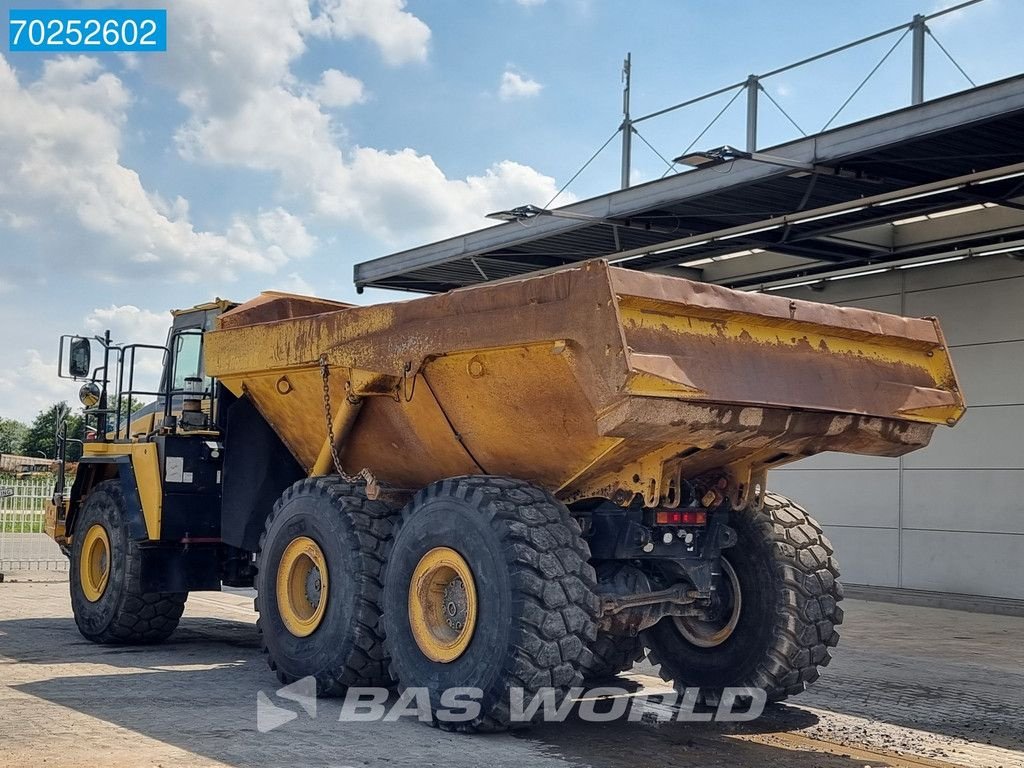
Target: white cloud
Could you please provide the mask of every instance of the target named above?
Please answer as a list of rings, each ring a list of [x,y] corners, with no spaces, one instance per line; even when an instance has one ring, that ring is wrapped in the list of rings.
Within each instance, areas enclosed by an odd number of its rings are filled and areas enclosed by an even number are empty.
[[[29,422],[42,410],[61,400],[66,400],[74,407],[78,406],[77,392],[81,385],[72,381],[58,378],[55,358],[45,359],[37,349],[26,349],[20,356],[20,365],[0,371],[0,415]]]
[[[543,87],[541,83],[510,70],[503,72],[498,93],[500,98],[507,101],[522,98],[528,98],[538,95]]]
[[[244,94],[236,94],[233,109],[204,107],[215,102],[201,81],[179,83],[180,92],[192,94],[183,102],[194,105],[189,119],[177,130],[175,138],[180,154],[194,162],[274,172],[287,195],[305,201],[316,216],[358,228],[392,244],[454,234],[461,230],[490,225],[483,215],[498,208],[530,202],[543,204],[558,190],[554,180],[526,166],[508,161],[496,163],[482,174],[450,180],[431,158],[408,147],[394,152],[359,146],[343,149],[338,142],[343,130],[318,104],[315,91],[295,83],[290,71],[278,72],[279,79],[274,83],[251,82]],[[217,66],[230,68],[233,62],[223,59]],[[217,73],[208,71],[205,78],[216,82]],[[188,58],[188,50],[178,53]]]
[[[172,88],[189,115],[175,133],[176,149],[187,160],[212,166],[247,168],[276,175],[282,198],[333,225],[350,225],[395,245],[491,224],[482,216],[490,210],[530,202],[542,204],[557,191],[554,180],[524,165],[505,160],[466,178],[448,178],[430,156],[409,148],[390,150],[345,145],[345,130],[322,106],[342,105],[366,96],[361,82],[338,70],[326,70],[318,83],[303,83],[291,70],[310,36],[368,39],[392,65],[426,58],[431,31],[398,0],[320,0],[311,6],[307,0],[180,0],[173,5],[168,52],[158,58],[120,59],[143,78]],[[313,251],[317,244],[298,217],[280,208],[254,215],[238,214],[220,229],[198,229],[187,200],[145,187],[137,172],[121,161],[121,145],[133,96],[119,78],[88,56],[46,59],[43,72],[34,82],[21,83],[5,58],[0,58],[0,166],[11,170],[0,178],[0,228],[62,240],[48,249],[51,268],[88,269],[97,280],[112,282],[136,279],[231,280],[243,273],[273,274]],[[511,87],[521,93],[536,92],[541,85],[517,75]],[[76,257],[86,241],[93,255],[87,262]]]
[[[323,0],[321,13],[313,22],[312,29],[315,34],[348,40],[358,37],[367,38],[375,44],[386,62],[393,65],[426,60],[431,34],[429,27],[418,18],[405,10],[405,0]]]
[[[491,225],[484,217],[486,213],[528,203],[543,204],[556,193],[557,187],[553,178],[541,174],[528,166],[510,161],[496,163],[479,176],[471,176],[463,180],[448,179],[431,157],[418,154],[410,149],[389,153],[367,148],[358,148],[351,166],[350,183],[357,209],[348,212],[342,200],[322,201],[324,206],[337,201],[340,215],[354,215],[381,238],[396,242],[397,234],[411,229],[423,236],[437,238],[448,236],[468,229]]]
[[[301,259],[309,256],[317,246],[317,239],[308,232],[300,219],[281,208],[276,208],[270,211],[261,212],[256,221],[256,227],[259,237],[272,247],[280,250],[286,259]]]
[[[234,113],[254,89],[268,87],[291,79],[289,68],[292,61],[306,50],[303,34],[310,32],[313,22],[309,0],[176,0],[168,10],[169,15],[167,52],[144,60],[143,67],[147,74],[176,90],[180,101],[191,110],[207,113]]]
[[[21,354],[19,363],[0,371],[0,414],[24,421],[31,421],[38,412],[61,400],[66,400],[74,409],[79,407],[77,393],[82,383],[58,378],[56,355],[52,352],[45,356],[36,349],[26,349]],[[112,305],[91,310],[79,323],[73,323],[84,334],[101,334],[108,329],[115,343],[136,343],[164,345],[171,320],[169,313],[157,313],[131,305]],[[164,357],[160,351],[137,350],[134,388],[154,390],[158,385]],[[93,367],[100,363],[100,348],[93,344]]]
[[[165,344],[171,320],[169,312],[158,313],[131,305],[112,305],[105,308],[95,308],[85,317],[83,327],[89,333],[100,334],[109,329],[114,343],[135,343],[161,346]],[[134,388],[155,391],[159,385],[159,380],[163,367],[163,354],[157,350],[137,349],[135,359]],[[94,355],[100,351],[94,347]],[[128,380],[126,370],[125,378],[126,384]]]
[[[84,318],[84,327],[89,333],[98,334],[110,329],[112,338],[117,343],[129,343],[163,344],[166,339],[171,317],[169,313],[157,313],[131,305],[112,305],[108,307],[94,309]]]
[[[364,102],[365,98],[364,84],[358,79],[336,69],[328,69],[322,73],[320,84],[311,92],[315,99],[322,105],[328,107],[345,107]]]
[[[315,296],[320,295],[317,290],[298,273],[293,272],[289,274],[282,279],[278,279],[271,289],[284,292],[308,296]]]
[[[242,219],[224,233],[197,230],[190,220],[187,201],[179,197],[170,203],[144,187],[138,174],[120,162],[120,146],[131,95],[120,80],[90,57],[61,57],[45,60],[40,78],[23,87],[4,55],[0,57],[0,167],[7,169],[0,183],[0,207],[5,213],[1,224],[53,238],[67,238],[63,248],[56,244],[46,252],[54,267],[79,269],[86,263],[97,277],[117,280],[146,275],[170,276],[187,281],[214,275],[228,280],[242,270],[272,272],[289,258],[276,244],[260,237],[242,238],[248,226]],[[85,263],[68,243],[79,242],[83,236],[102,243]]]
[[[517,4],[524,7],[535,7],[544,4],[546,0],[516,0]]]

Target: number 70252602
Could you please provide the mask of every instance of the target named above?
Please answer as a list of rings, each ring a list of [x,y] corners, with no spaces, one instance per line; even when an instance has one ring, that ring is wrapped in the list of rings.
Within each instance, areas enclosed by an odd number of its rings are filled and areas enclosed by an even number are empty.
[[[167,51],[167,28],[166,9],[131,10],[121,9],[67,9],[53,10],[10,9],[9,14],[9,51],[27,51],[58,52],[94,51],[124,52]]]

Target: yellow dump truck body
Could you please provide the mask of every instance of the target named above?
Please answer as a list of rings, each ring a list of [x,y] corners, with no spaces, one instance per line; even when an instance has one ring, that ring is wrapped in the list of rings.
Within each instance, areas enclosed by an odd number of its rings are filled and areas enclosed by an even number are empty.
[[[928,444],[935,425],[957,423],[965,406],[938,322],[731,290],[683,279],[616,268],[597,260],[557,272],[407,301],[363,307],[270,293],[223,314],[205,341],[205,369],[238,396],[247,395],[309,474],[335,472],[326,420],[325,375],[338,456],[346,472],[368,471],[381,485],[417,490],[438,479],[465,474],[509,475],[542,484],[567,501],[593,497],[627,502],[639,493],[648,505],[674,503],[682,480],[714,469],[733,479],[730,492],[739,504],[767,469],[827,450],[895,457]]]

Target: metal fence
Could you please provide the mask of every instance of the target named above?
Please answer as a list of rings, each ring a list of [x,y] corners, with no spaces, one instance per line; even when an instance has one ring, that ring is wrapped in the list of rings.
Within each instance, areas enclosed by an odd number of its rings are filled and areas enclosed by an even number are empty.
[[[45,504],[53,492],[54,478],[50,473],[21,476],[0,474],[0,560],[0,572],[15,570],[38,570],[67,571],[68,561],[59,548],[44,532],[45,516]]]

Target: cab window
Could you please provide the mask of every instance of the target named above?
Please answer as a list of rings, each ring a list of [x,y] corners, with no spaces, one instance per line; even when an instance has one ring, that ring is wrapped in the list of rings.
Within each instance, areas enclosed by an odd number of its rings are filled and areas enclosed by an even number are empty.
[[[172,383],[172,391],[183,391],[185,387],[185,379],[191,377],[201,377],[200,363],[201,359],[202,335],[198,332],[187,332],[175,336],[173,353],[174,357],[174,379]]]

